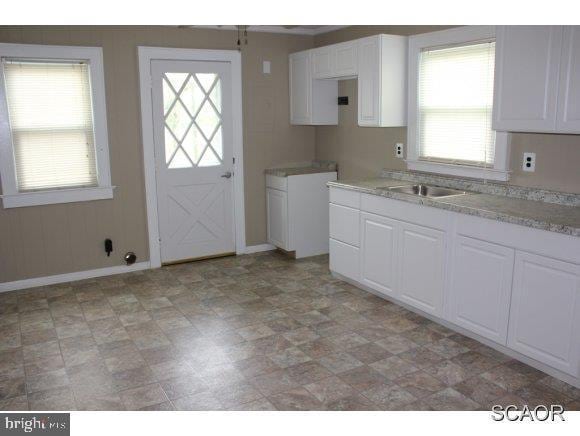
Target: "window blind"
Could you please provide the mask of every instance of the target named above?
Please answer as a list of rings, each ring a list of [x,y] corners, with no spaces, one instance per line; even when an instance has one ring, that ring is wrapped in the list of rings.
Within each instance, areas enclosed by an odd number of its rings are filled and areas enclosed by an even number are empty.
[[[491,129],[493,98],[494,64],[495,60],[495,41],[467,45],[425,50],[421,53],[419,65],[418,98],[419,158],[425,160],[481,166],[494,166],[495,132]]]
[[[90,186],[96,186],[98,182],[96,166],[89,67],[86,63],[71,61],[62,62],[32,61],[3,59],[6,94],[14,153],[17,184],[19,191],[29,191]]]

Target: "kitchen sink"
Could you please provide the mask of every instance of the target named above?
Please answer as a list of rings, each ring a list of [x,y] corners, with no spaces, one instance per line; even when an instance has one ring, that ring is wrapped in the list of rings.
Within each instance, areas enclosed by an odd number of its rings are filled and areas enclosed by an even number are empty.
[[[396,187],[382,188],[395,192],[432,198],[439,198],[453,196],[464,195],[468,192],[449,188],[422,184],[414,184],[416,185],[394,186]]]

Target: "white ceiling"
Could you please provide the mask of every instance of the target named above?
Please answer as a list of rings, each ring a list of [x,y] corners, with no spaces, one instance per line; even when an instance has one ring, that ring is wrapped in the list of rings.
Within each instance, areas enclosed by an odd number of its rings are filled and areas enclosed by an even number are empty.
[[[248,32],[259,32],[282,33],[308,35],[316,35],[336,30],[348,26],[340,25],[249,25],[247,28]],[[211,28],[225,30],[237,30],[238,26],[230,25],[194,25],[187,27],[200,28]],[[244,28],[247,26],[242,26],[240,27]]]

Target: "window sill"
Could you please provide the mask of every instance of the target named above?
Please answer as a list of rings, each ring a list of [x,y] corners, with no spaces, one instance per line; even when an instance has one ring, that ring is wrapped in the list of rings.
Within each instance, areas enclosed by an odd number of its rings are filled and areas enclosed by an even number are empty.
[[[407,168],[410,170],[434,173],[446,175],[480,179],[500,181],[509,181],[509,171],[490,168],[486,168],[472,167],[464,165],[440,163],[436,162],[417,161],[407,160]]]
[[[1,195],[3,206],[6,209],[11,208],[24,207],[53,204],[78,202],[107,199],[113,199],[113,194],[114,186],[105,186],[107,187],[81,188],[33,192]]]

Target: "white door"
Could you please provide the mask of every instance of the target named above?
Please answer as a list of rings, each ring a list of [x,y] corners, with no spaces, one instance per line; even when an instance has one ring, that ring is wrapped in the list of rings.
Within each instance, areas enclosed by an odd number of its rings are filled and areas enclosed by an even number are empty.
[[[371,214],[363,213],[361,216],[361,228],[362,232],[361,241],[361,279],[364,284],[378,291],[387,295],[394,295],[396,291],[396,272],[397,246],[396,242],[397,222],[387,218]]]
[[[562,133],[580,133],[580,26],[565,26],[563,36],[563,44],[562,57],[560,71],[560,88],[558,102],[557,132]]]
[[[407,223],[401,223],[400,228],[399,247],[399,298],[405,302],[417,308],[433,315],[442,316],[443,301],[444,259],[445,248],[444,241],[444,232],[425,227]]]
[[[235,252],[233,191],[232,89],[230,64],[225,62],[177,61],[152,61],[151,66],[156,172],[161,259],[164,263]]]
[[[514,278],[509,324],[508,346],[521,353],[576,377],[580,376],[580,266],[546,257],[516,251]]]
[[[452,273],[449,299],[450,307],[450,321],[491,340],[506,345],[514,258],[514,249],[462,236],[458,236],[454,244]]]
[[[556,127],[556,111],[558,92],[559,71],[562,46],[562,26],[498,26],[496,52],[496,70],[493,115],[493,129],[503,131],[553,132]]]

